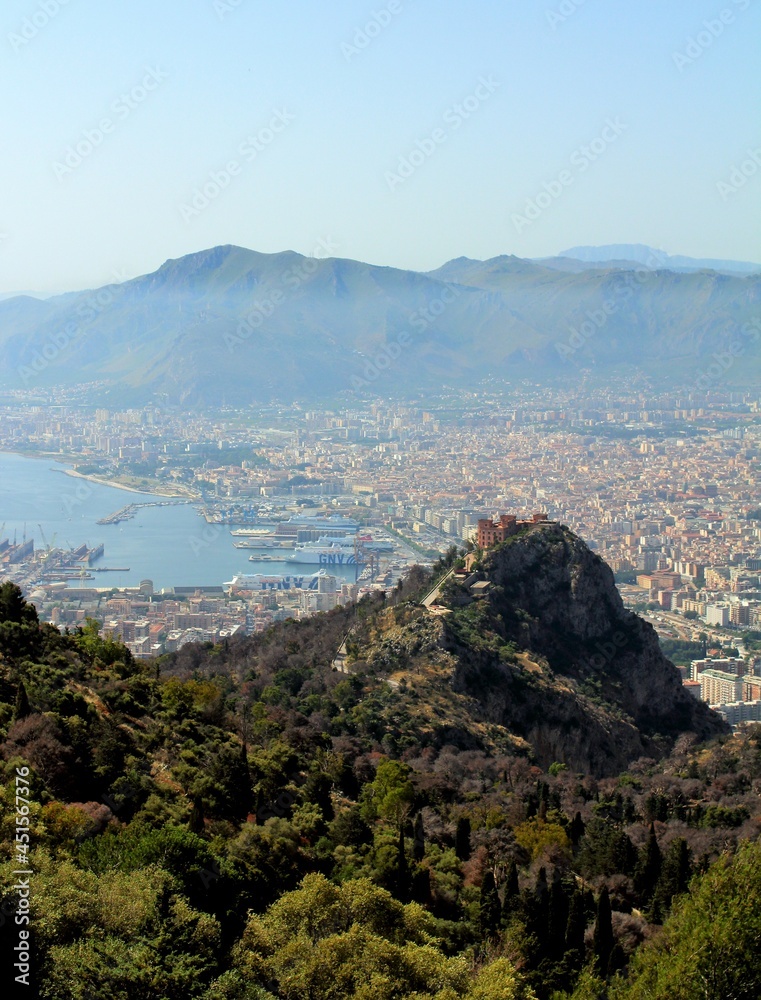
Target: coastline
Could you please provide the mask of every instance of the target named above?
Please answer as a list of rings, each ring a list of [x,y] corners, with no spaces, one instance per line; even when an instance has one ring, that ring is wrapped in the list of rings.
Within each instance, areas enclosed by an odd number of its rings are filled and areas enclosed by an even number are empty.
[[[74,478],[78,478],[90,481],[97,484],[144,496],[159,497],[163,499],[171,499],[184,500],[192,502],[201,498],[195,498],[185,493],[165,492],[157,490],[153,491],[147,491],[121,483],[117,480],[106,479],[90,474],[83,474],[78,472],[73,469],[60,470],[66,475]]]
[[[63,455],[59,453],[15,450],[0,448],[0,453],[39,460],[53,461],[61,465],[71,466],[70,468],[53,470],[75,478],[85,479],[97,484],[145,496],[152,496],[168,499],[186,500],[192,502],[200,502],[202,498],[189,492],[172,492],[166,491],[159,487],[153,490],[140,489],[123,483],[116,479],[110,479],[91,474],[84,474],[77,472],[73,466],[74,462],[81,459],[76,456]]]

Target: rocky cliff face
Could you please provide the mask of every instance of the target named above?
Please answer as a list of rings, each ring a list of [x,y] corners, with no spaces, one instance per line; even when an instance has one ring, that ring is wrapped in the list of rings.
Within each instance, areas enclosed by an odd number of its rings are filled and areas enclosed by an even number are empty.
[[[532,528],[485,554],[477,575],[492,584],[484,599],[470,603],[466,591],[449,588],[448,596],[454,611],[446,617],[446,645],[457,661],[451,682],[454,689],[476,698],[485,719],[504,726],[527,740],[544,766],[556,760],[597,775],[618,773],[639,756],[662,756],[680,733],[693,732],[702,740],[726,731],[723,720],[683,689],[678,671],[662,654],[654,628],[624,608],[609,567],[569,530],[557,524],[543,524]]]

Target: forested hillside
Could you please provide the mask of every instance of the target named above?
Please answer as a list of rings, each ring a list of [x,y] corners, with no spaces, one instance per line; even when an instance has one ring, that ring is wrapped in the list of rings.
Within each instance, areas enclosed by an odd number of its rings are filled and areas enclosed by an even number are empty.
[[[761,970],[756,951],[761,924],[761,729],[699,745],[696,735],[671,733],[670,751],[649,734],[653,755],[634,758],[620,774],[596,776],[559,757],[548,762],[528,731],[516,733],[480,704],[472,675],[465,687],[457,673],[471,634],[479,632],[473,605],[450,589],[451,613],[435,619],[416,604],[429,579],[418,570],[395,592],[220,646],[190,646],[155,663],[136,663],[124,647],[100,636],[92,621],[66,635],[43,623],[11,583],[0,586],[0,725],[3,809],[1,882],[5,968],[17,938],[16,775],[27,772],[33,978],[43,998],[233,1000],[372,998],[376,1000],[486,1000],[586,998],[757,998],[761,993]],[[481,628],[479,668],[493,690],[499,677],[488,673],[487,645],[515,676],[536,666],[514,636],[498,641]],[[615,708],[602,684],[591,703],[599,722]],[[348,634],[349,675],[331,667],[336,650]],[[572,663],[560,685],[575,685]],[[546,660],[542,686],[554,669]]]

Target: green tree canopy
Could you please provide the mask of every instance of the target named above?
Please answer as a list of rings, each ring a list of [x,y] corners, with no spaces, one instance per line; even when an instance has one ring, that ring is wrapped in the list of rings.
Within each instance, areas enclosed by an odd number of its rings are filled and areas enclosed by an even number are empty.
[[[645,944],[633,960],[628,983],[618,985],[612,994],[612,1000],[755,1000],[761,995],[761,965],[758,942],[761,938],[761,843],[745,843],[734,857],[722,856],[692,887],[690,893],[677,902],[661,933]]]

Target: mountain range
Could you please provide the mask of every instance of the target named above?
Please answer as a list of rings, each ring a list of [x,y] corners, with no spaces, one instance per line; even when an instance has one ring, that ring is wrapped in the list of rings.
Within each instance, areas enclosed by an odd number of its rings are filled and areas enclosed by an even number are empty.
[[[682,255],[671,255],[643,244],[613,244],[601,246],[578,246],[559,253],[558,258],[586,264],[602,264],[606,266],[617,263],[628,268],[633,265],[643,265],[649,268],[664,268],[676,271],[713,270],[733,274],[749,274],[761,272],[761,265],[751,262],[708,258],[694,258]]]
[[[200,405],[333,396],[347,390],[369,395],[419,391],[432,386],[473,384],[485,378],[560,381],[586,370],[604,376],[635,369],[665,379],[675,388],[708,388],[717,380],[714,354],[729,359],[720,373],[722,382],[747,383],[758,378],[758,341],[761,328],[761,273],[736,273],[741,262],[726,262],[728,270],[705,269],[702,262],[642,266],[645,247],[578,248],[542,262],[505,255],[483,261],[460,257],[427,274],[344,259],[306,257],[291,251],[267,255],[228,244],[168,261],[151,274],[91,291],[66,293],[43,300],[26,295],[0,301],[0,380],[4,388],[34,390],[56,385],[93,384],[94,395],[114,401]],[[581,260],[570,253],[589,258],[622,253],[623,260]]]

